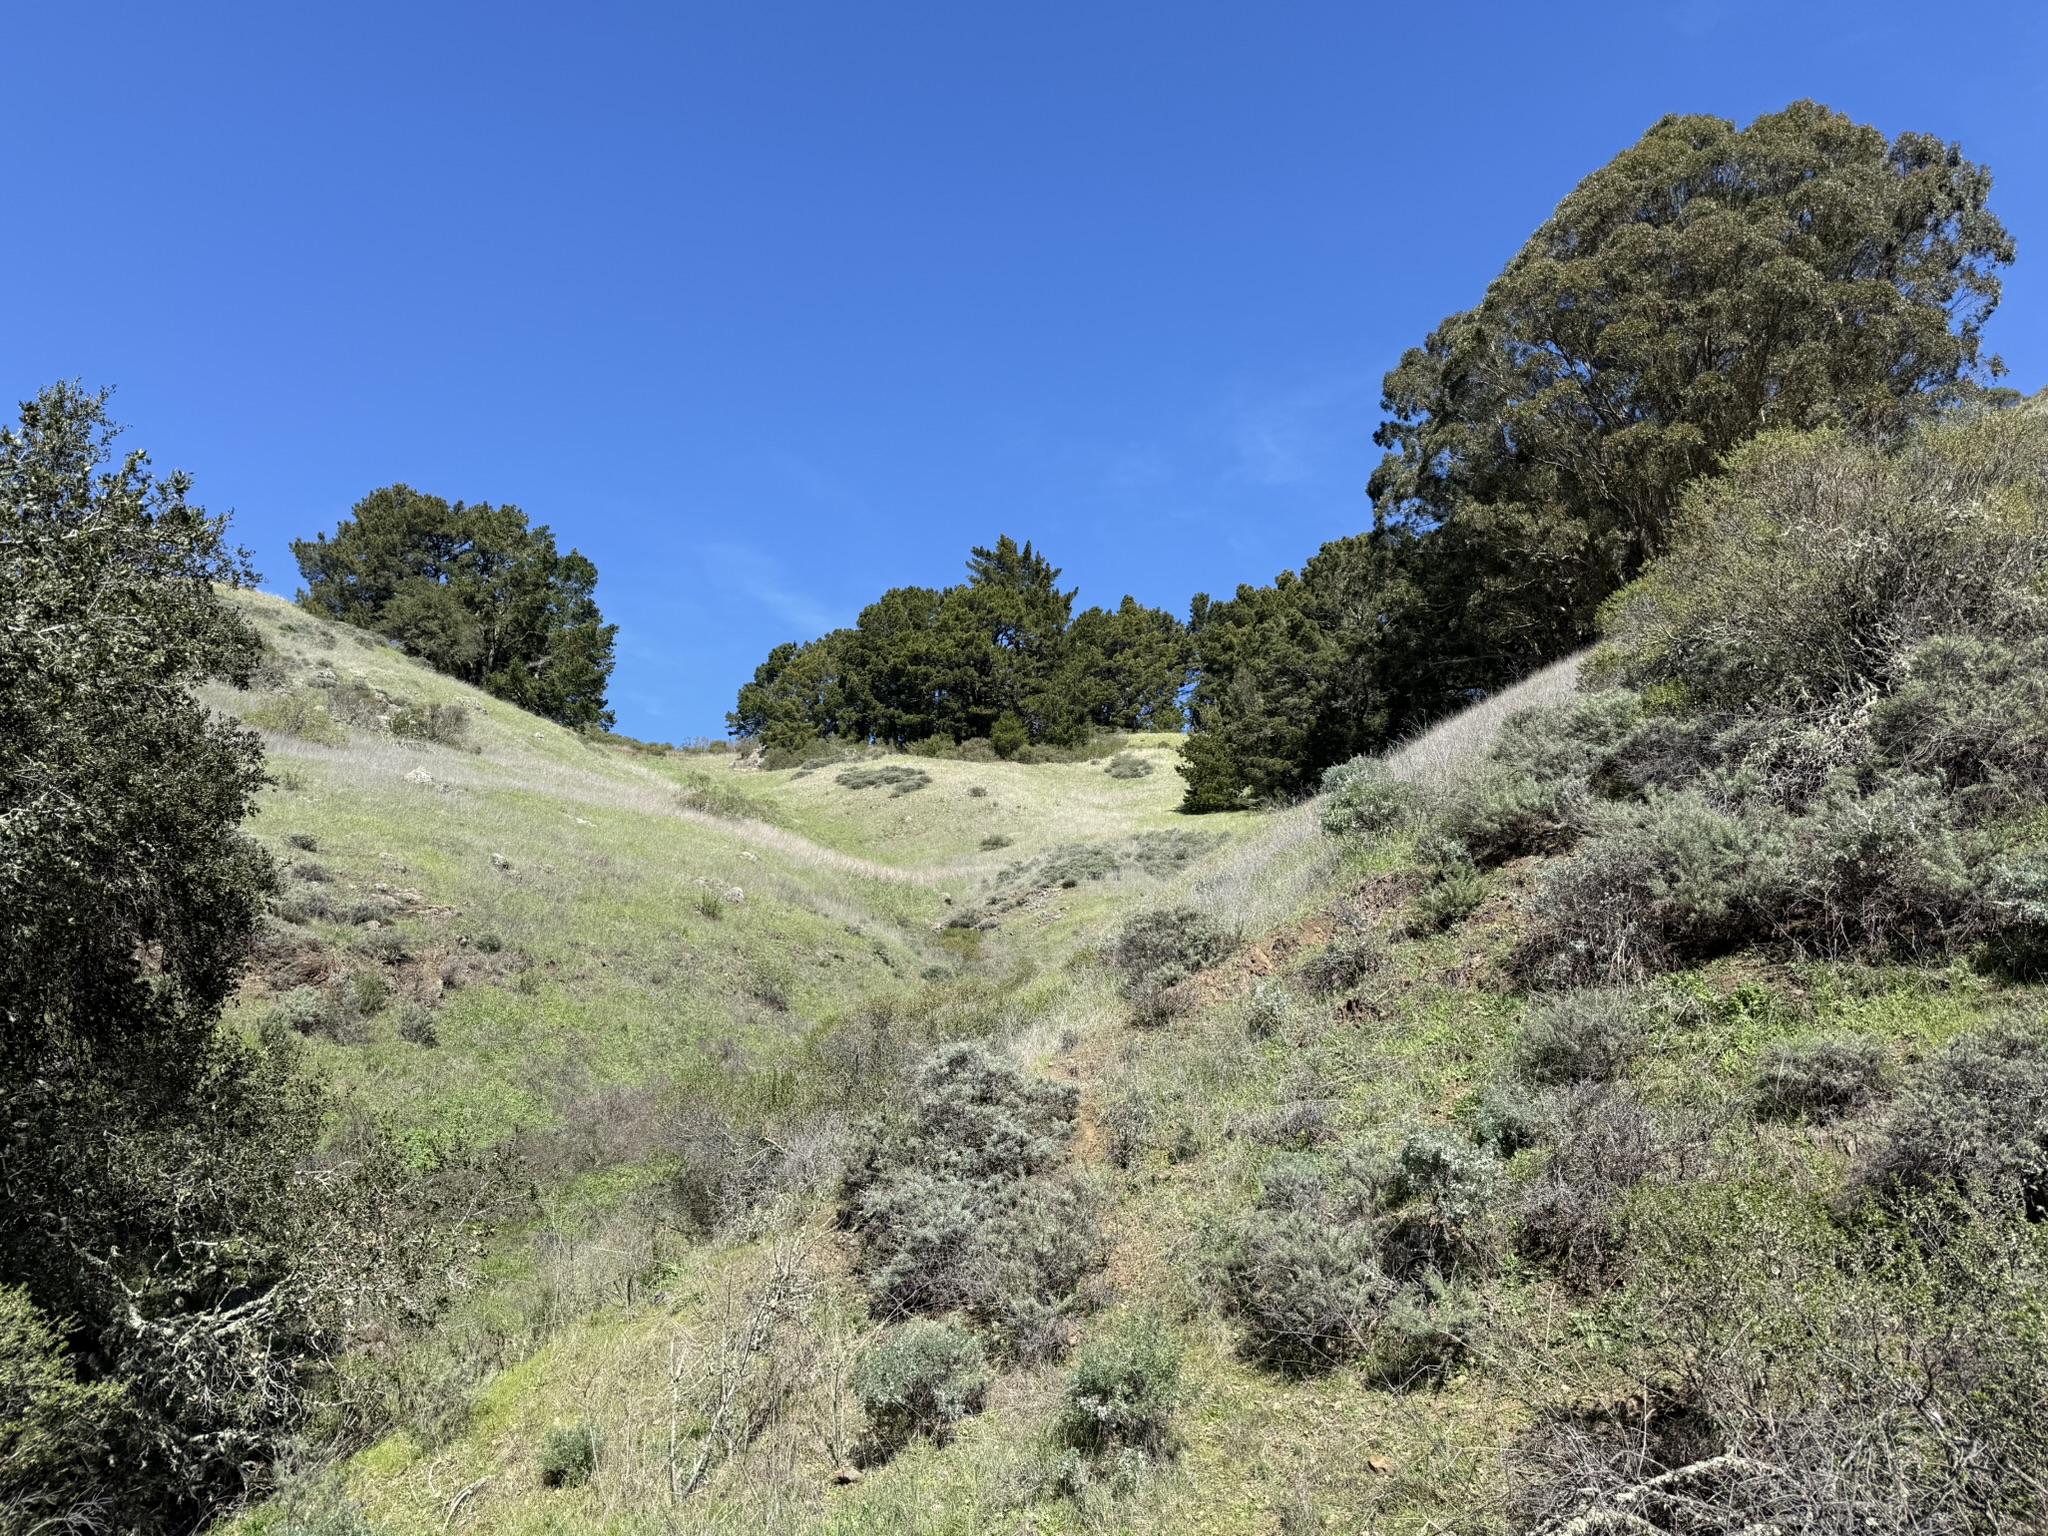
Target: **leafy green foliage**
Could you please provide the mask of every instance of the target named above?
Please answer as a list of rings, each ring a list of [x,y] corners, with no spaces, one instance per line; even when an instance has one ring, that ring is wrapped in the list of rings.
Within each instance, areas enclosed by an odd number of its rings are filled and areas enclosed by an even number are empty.
[[[115,1382],[83,1383],[76,1376],[61,1338],[20,1289],[0,1285],[0,1524],[8,1529],[33,1530],[44,1520],[62,1526],[74,1513],[93,1507],[114,1435],[113,1421],[123,1405],[123,1389]]]
[[[1196,597],[1191,628],[1198,661],[1185,809],[1218,810],[1299,793],[1326,767],[1371,750],[1590,641],[1600,604],[1670,547],[1682,493],[1761,430],[1833,426],[1890,436],[1975,393],[1998,368],[1980,346],[2014,244],[1987,204],[1991,177],[1952,146],[1922,134],[1884,135],[1814,103],[1801,102],[1742,127],[1712,117],[1668,117],[1570,193],[1471,309],[1447,318],[1386,377],[1373,532],[1327,544],[1300,570],[1222,602]],[[1757,582],[1743,599],[1750,610],[1775,600],[1779,589]]]
[[[867,1418],[868,1436],[862,1459],[871,1463],[885,1460],[919,1434],[943,1442],[960,1420],[980,1411],[991,1376],[982,1345],[970,1331],[948,1320],[913,1319],[889,1330],[857,1358],[852,1375],[852,1389]]]
[[[564,725],[609,727],[613,719],[603,695],[612,669],[616,626],[604,624],[593,594],[599,573],[580,552],[558,553],[550,528],[532,527],[518,507],[444,501],[401,484],[378,489],[357,503],[330,538],[325,533],[291,544],[306,586],[298,599],[307,610],[395,640],[439,670]]]
[[[728,721],[734,735],[758,740],[772,753],[792,753],[821,738],[904,747],[923,742],[977,743],[990,755],[1011,759],[1046,745],[1073,746],[1096,730],[1178,730],[1183,720],[1179,698],[1189,675],[1186,633],[1173,615],[1124,599],[1118,610],[1071,611],[1075,593],[1058,590],[1059,571],[1031,546],[1002,536],[993,547],[972,550],[967,583],[943,589],[893,588],[863,611],[855,625],[810,642],[777,645],[742,689]]]

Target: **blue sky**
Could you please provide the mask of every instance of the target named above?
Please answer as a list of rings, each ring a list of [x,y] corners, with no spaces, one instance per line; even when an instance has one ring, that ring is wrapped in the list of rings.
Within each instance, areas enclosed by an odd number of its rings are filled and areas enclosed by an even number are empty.
[[[1767,3],[1487,4],[779,4],[7,6],[0,384],[17,399],[59,376],[118,386],[115,411],[161,466],[190,469],[208,506],[229,509],[273,591],[296,586],[286,541],[334,524],[368,489],[400,479],[451,498],[514,502],[598,561],[605,612],[622,626],[613,698],[622,731],[665,740],[718,731],[736,688],[771,644],[846,623],[886,585],[956,581],[968,548],[1006,531],[1044,546],[1089,603],[1135,596],[1183,612],[1192,592],[1263,580],[1365,523],[1380,375],[1443,314],[1467,306],[1566,190],[1671,110],[1747,119],[1809,95],[1885,129],[1938,132],[1996,172],[1994,203],[2021,245],[1990,340],[2028,391],[2048,384],[2048,6]]]

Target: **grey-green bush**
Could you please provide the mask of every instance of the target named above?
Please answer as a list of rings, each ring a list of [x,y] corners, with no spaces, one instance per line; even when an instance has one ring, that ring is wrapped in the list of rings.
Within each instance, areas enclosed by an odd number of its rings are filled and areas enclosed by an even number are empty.
[[[1880,1198],[1895,1204],[1915,1194],[1953,1193],[2022,1206],[2031,1219],[2048,1213],[2048,1040],[2037,1025],[2006,1023],[1956,1041],[1926,1063],[1900,1093],[1859,1170],[1860,1182]]]
[[[1582,989],[1530,1002],[1516,1049],[1516,1066],[1523,1077],[1536,1084],[1560,1084],[1610,1081],[1622,1075],[1645,1045],[1645,1031],[1639,1003],[1627,992],[1613,989]]]
[[[1140,1310],[1121,1315],[1104,1334],[1086,1340],[1078,1351],[1063,1399],[1056,1433],[1064,1444],[1087,1455],[1098,1457],[1129,1448],[1156,1457],[1170,1450],[1172,1417],[1180,1401],[1180,1352],[1170,1330],[1156,1314]]]
[[[1063,1316],[1080,1281],[1097,1259],[1092,1195],[1066,1159],[1077,1122],[1078,1093],[1071,1085],[1029,1076],[977,1045],[955,1043],[933,1053],[915,1071],[904,1103],[857,1135],[842,1186],[841,1217],[861,1237],[860,1267],[871,1302],[883,1317],[960,1313],[992,1329],[1006,1350],[1022,1359],[1058,1353],[1064,1336]]]
[[[1868,1036],[1846,1036],[1793,1043],[1777,1043],[1763,1054],[1757,1074],[1756,1101],[1758,1111],[1766,1116],[1827,1119],[1864,1108],[1880,1091],[1886,1064],[1883,1043]]]
[[[1188,907],[1145,912],[1129,920],[1105,949],[1104,960],[1116,977],[1126,998],[1133,1004],[1136,1021],[1146,1024],[1164,1023],[1173,1011],[1171,990],[1225,956],[1234,945],[1231,936],[1204,914]]]
[[[1240,1222],[1224,1270],[1227,1298],[1246,1327],[1245,1349],[1254,1358],[1290,1375],[1325,1371],[1364,1353],[1397,1287],[1379,1263],[1379,1231],[1360,1193],[1341,1199],[1330,1190],[1328,1177],[1307,1160],[1282,1158],[1268,1170],[1259,1205]]]
[[[551,1430],[544,1439],[538,1460],[539,1475],[543,1486],[551,1488],[579,1487],[588,1483],[595,1471],[598,1453],[598,1444],[595,1432],[587,1423]]]
[[[1334,996],[1352,991],[1369,976],[1385,968],[1389,960],[1384,944],[1368,935],[1340,933],[1296,967],[1295,976],[1305,991],[1317,996]]]
[[[950,1320],[915,1319],[890,1329],[857,1357],[851,1379],[854,1394],[864,1410],[868,1428],[860,1459],[871,1464],[884,1460],[919,1435],[943,1442],[959,1421],[981,1410],[991,1375],[982,1345],[969,1330]]]
[[[1380,759],[1362,756],[1333,766],[1323,773],[1320,821],[1325,832],[1336,837],[1361,840],[1382,836],[1408,823],[1419,813],[1422,798],[1413,785],[1394,778]]]
[[[1554,1145],[1547,1166],[1523,1192],[1517,1211],[1516,1246],[1525,1257],[1553,1268],[1575,1286],[1588,1290],[1604,1280],[1619,1252],[1613,1221],[1614,1206],[1628,1189],[1668,1164],[1666,1140],[1645,1104],[1624,1085],[1586,1084],[1563,1092],[1556,1112]]]
[[[1383,1243],[1383,1265],[1396,1277],[1415,1277],[1431,1271],[1447,1275],[1481,1269],[1493,1258],[1499,1226],[1499,1166],[1490,1154],[1465,1139],[1431,1128],[1409,1134],[1396,1156],[1384,1192],[1391,1218]]]

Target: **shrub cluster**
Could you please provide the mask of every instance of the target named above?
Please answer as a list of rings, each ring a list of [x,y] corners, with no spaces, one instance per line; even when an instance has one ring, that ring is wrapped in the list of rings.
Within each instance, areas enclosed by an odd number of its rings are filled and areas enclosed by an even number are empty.
[[[1332,836],[1361,841],[1385,835],[1407,823],[1420,808],[1420,797],[1414,786],[1393,777],[1382,761],[1371,757],[1361,757],[1330,767],[1323,775],[1319,817],[1324,831]]]
[[[2048,1214],[2048,1039],[2038,1027],[2010,1021],[1984,1033],[1963,1037],[1932,1058],[1901,1092],[1882,1125],[1881,1135],[1859,1168],[1860,1183],[1894,1206],[1914,1196],[1960,1195],[1985,1205],[2015,1207],[2034,1220]]]
[[[981,1410],[991,1375],[982,1345],[972,1332],[953,1321],[916,1318],[888,1330],[856,1359],[851,1386],[866,1415],[867,1433],[858,1457],[869,1465],[884,1461],[918,1435],[943,1442],[959,1421]]]
[[[1095,1458],[1130,1449],[1155,1458],[1171,1450],[1171,1420],[1180,1400],[1180,1353],[1169,1329],[1156,1315],[1140,1311],[1125,1314],[1102,1336],[1090,1339],[1079,1348],[1063,1399],[1057,1426],[1058,1437],[1067,1447]]]
[[[1225,1266],[1226,1293],[1246,1325],[1246,1348],[1257,1359],[1290,1375],[1322,1372],[1365,1352],[1398,1287],[1380,1264],[1380,1229],[1367,1189],[1334,1176],[1309,1158],[1282,1156],[1268,1169],[1258,1204],[1241,1223]]]
[[[860,1268],[872,1305],[886,1318],[957,1313],[992,1330],[1007,1350],[1022,1359],[1058,1353],[1075,1289],[1096,1260],[1097,1242],[1089,1192],[1067,1160],[1077,1121],[1078,1094],[1072,1086],[1028,1076],[975,1044],[954,1044],[935,1051],[914,1073],[904,1104],[862,1130],[843,1180],[841,1217],[860,1237]]]
[[[891,797],[898,797],[926,788],[932,781],[931,775],[923,769],[901,764],[850,767],[836,775],[835,782],[846,789],[859,790],[875,787],[889,787]]]
[[[1889,452],[1833,433],[1767,435],[1732,455],[1725,473],[1690,490],[1669,551],[1603,610],[1607,642],[1588,670],[1589,692],[1508,718],[1479,769],[1445,789],[1431,808],[1436,830],[1482,866],[1526,854],[1570,854],[1546,870],[1517,966],[1528,979],[1551,985],[1622,982],[1758,942],[1819,955],[1879,958],[1955,952],[1991,939],[2015,965],[2033,966],[2048,949],[2048,857],[2028,819],[2048,805],[2048,601],[2035,578],[2048,559],[2048,410],[2035,404],[1935,425]],[[1398,820],[1400,791],[1372,764],[1333,769],[1326,814],[1368,829]],[[1461,877],[1424,921],[1469,908],[1474,886]]]
[[[1124,994],[1132,1003],[1139,1022],[1163,1023],[1171,1012],[1170,991],[1225,956],[1233,946],[1233,938],[1211,919],[1192,908],[1171,908],[1142,913],[1127,922],[1103,952],[1105,961],[1118,980]]]

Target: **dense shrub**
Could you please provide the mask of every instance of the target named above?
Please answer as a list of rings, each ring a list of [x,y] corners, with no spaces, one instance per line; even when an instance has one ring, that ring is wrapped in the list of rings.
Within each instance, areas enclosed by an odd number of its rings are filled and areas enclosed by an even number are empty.
[[[1110,777],[1120,779],[1134,779],[1148,776],[1154,772],[1154,764],[1147,758],[1128,752],[1115,754],[1107,764],[1105,771]]]
[[[1284,1030],[1293,1018],[1293,1001],[1284,984],[1270,977],[1261,977],[1254,980],[1242,1003],[1242,1016],[1246,1032],[1254,1039],[1266,1039]]]
[[[1485,900],[1486,888],[1484,877],[1470,864],[1459,863],[1444,867],[1414,899],[1412,909],[1416,926],[1426,932],[1441,931],[1469,917]]]
[[[1898,1536],[1978,1536],[2035,1529],[2044,1514],[2040,1468],[2048,1462],[2048,1333],[2038,1299],[2048,1281],[2048,1248],[2039,1229],[2003,1220],[1958,1221],[1958,1212],[1906,1204],[1907,1221],[1831,1219],[1825,1200],[1778,1179],[1660,1189],[1637,1203],[1645,1233],[1615,1325],[1628,1377],[1645,1390],[1549,1414],[1510,1459],[1516,1526],[1533,1531],[1790,1531]],[[1931,1245],[1907,1236],[1913,1229],[1940,1235]]]
[[[1758,1112],[1772,1116],[1804,1116],[1823,1119],[1860,1109],[1878,1095],[1883,1079],[1886,1057],[1882,1042],[1866,1036],[1848,1036],[1772,1046],[1759,1064],[1756,1098]]]
[[[842,1218],[861,1235],[861,1270],[872,1303],[884,1317],[957,1312],[993,1328],[1008,1349],[1025,1358],[1057,1352],[1064,1334],[1061,1318],[1079,1282],[1096,1260],[1097,1244],[1088,1192],[1065,1162],[1076,1124],[1078,1094],[1072,1086],[1027,1076],[976,1045],[943,1046],[916,1069],[904,1104],[857,1136],[843,1185]]]
[[[931,775],[923,769],[901,764],[884,764],[849,768],[839,773],[834,781],[842,787],[855,790],[887,786],[892,798],[924,789],[932,782]]]
[[[1089,1456],[1100,1456],[1128,1448],[1156,1457],[1170,1450],[1171,1420],[1180,1400],[1180,1353],[1169,1329],[1154,1313],[1135,1310],[1120,1317],[1104,1335],[1087,1340],[1079,1349],[1062,1402],[1057,1431],[1062,1443]]]
[[[1411,1132],[1399,1150],[1385,1183],[1384,1198],[1392,1218],[1384,1240],[1384,1266],[1397,1277],[1413,1278],[1431,1270],[1446,1275],[1480,1268],[1495,1252],[1498,1217],[1499,1166],[1491,1154],[1463,1139],[1433,1130]]]
[[[1369,976],[1383,969],[1389,961],[1384,943],[1366,935],[1340,933],[1297,966],[1295,974],[1302,987],[1312,995],[1331,996],[1350,992]]]
[[[1328,1176],[1307,1160],[1282,1158],[1268,1170],[1259,1204],[1240,1224],[1225,1269],[1227,1296],[1247,1327],[1246,1349],[1253,1357],[1289,1374],[1308,1374],[1331,1368],[1364,1352],[1397,1287],[1380,1266],[1378,1230],[1362,1191],[1331,1190]]]
[[[1646,1043],[1639,1004],[1624,990],[1584,989],[1531,1002],[1516,1049],[1516,1065],[1523,1076],[1537,1084],[1558,1084],[1610,1081],[1622,1075]]]
[[[461,746],[467,742],[469,714],[465,705],[449,702],[431,702],[419,705],[400,705],[390,713],[389,728],[393,736],[423,740],[450,746]]]
[[[589,1424],[579,1424],[574,1427],[551,1429],[544,1439],[538,1460],[539,1475],[543,1486],[551,1488],[580,1487],[588,1483],[595,1470],[598,1453],[597,1437]]]
[[[1439,1382],[1471,1353],[1481,1322],[1481,1311],[1471,1292],[1430,1270],[1396,1291],[1378,1328],[1370,1363],[1372,1378],[1398,1390],[1424,1382]]]
[[[1604,613],[1608,671],[1630,686],[1679,691],[1690,707],[1706,712],[1811,710],[1820,701],[1856,702],[1869,691],[1889,694],[1911,675],[1917,646],[1941,634],[2024,643],[2048,630],[2048,600],[2033,579],[2048,561],[2047,412],[2032,404],[2016,410],[1984,412],[1921,432],[1895,453],[1832,432],[1767,434],[1730,456],[1720,477],[1696,482],[1686,496],[1668,554],[1613,600]]]
[[[1227,954],[1234,944],[1230,936],[1211,919],[1190,907],[1145,912],[1129,920],[1105,949],[1104,958],[1142,1022],[1163,1022],[1170,1008],[1166,994]]]
[[[1533,1097],[1520,1084],[1493,1084],[1482,1090],[1468,1105],[1465,1116],[1475,1143],[1503,1159],[1540,1143],[1549,1125],[1549,1108]]]
[[[1361,757],[1331,767],[1323,773],[1320,821],[1325,832],[1335,837],[1363,840],[1381,836],[1402,826],[1417,814],[1422,800],[1413,785],[1393,777],[1383,762],[1377,758]]]
[[[124,1391],[117,1382],[86,1383],[78,1378],[62,1340],[21,1289],[0,1285],[0,1530],[24,1531],[67,1529],[74,1513],[93,1508],[116,1418],[123,1405]]]
[[[982,1345],[972,1333],[953,1321],[915,1319],[888,1330],[856,1359],[851,1386],[866,1415],[868,1434],[860,1459],[872,1463],[885,1460],[919,1434],[943,1442],[960,1420],[980,1411],[991,1376]]]
[[[2033,1219],[2048,1213],[2048,1038],[2036,1027],[2007,1024],[1958,1040],[1928,1062],[1902,1090],[1860,1170],[1861,1183],[1894,1204],[1912,1194],[1954,1192],[1998,1203],[2017,1202]]]
[[[1552,1267],[1573,1284],[1590,1288],[1606,1276],[1620,1249],[1612,1220],[1616,1203],[1631,1187],[1669,1164],[1667,1141],[1645,1104],[1625,1086],[1590,1083],[1564,1092],[1557,1108],[1552,1154],[1541,1175],[1524,1190],[1517,1212],[1516,1245],[1525,1257]]]

